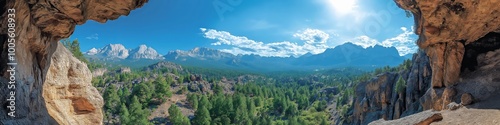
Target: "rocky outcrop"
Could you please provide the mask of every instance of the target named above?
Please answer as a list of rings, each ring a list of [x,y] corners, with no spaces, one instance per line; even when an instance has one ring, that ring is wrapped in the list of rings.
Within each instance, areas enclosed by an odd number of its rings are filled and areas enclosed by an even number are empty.
[[[103,116],[101,108],[103,105],[103,99],[95,87],[93,87],[91,83],[92,75],[90,71],[86,68],[86,64],[73,57],[71,53],[59,42],[54,42],[48,50],[56,50],[49,53],[50,63],[43,85],[43,98],[46,104],[46,108],[53,119],[55,120],[60,124],[78,124],[82,125],[89,124],[101,124]]]
[[[20,125],[31,124],[43,125],[48,124],[102,124],[102,119],[103,115],[101,111],[102,102],[102,98],[90,83],[91,75],[89,70],[86,65],[70,55],[68,51],[57,42],[59,39],[69,37],[73,32],[76,24],[82,24],[89,20],[95,20],[99,22],[105,22],[109,19],[116,19],[122,15],[127,15],[130,11],[143,5],[148,0],[70,0],[19,0],[15,1],[0,1],[0,47],[0,55],[3,59],[7,59],[8,55],[8,35],[7,31],[8,17],[7,7],[15,9],[15,37],[15,62],[17,62],[15,76],[15,89],[8,89],[7,83],[10,77],[9,67],[6,60],[0,60],[0,81],[2,82],[0,90],[0,95],[9,95],[11,90],[16,93],[15,109],[15,117],[11,117],[6,115],[0,115],[0,120],[1,124],[18,124]],[[5,108],[0,108],[0,114],[6,114],[12,110]],[[9,97],[4,96],[0,96],[0,100],[5,100]]]
[[[116,71],[118,73],[131,73],[131,69],[128,67],[120,67],[121,68]]]
[[[97,68],[99,69],[94,69],[92,72],[92,76],[94,77],[103,76],[108,70],[105,68]]]
[[[367,124],[381,118],[388,120],[396,119],[422,111],[421,101],[420,99],[429,88],[430,87],[431,71],[428,58],[424,51],[420,51],[414,55],[411,69],[398,72],[392,72],[381,74],[371,80],[358,84],[356,90],[356,98],[353,107],[353,124]],[[395,90],[396,84],[399,77],[402,77],[406,82],[406,90],[402,93],[397,93]]]
[[[382,119],[375,121],[369,124],[370,125],[428,125],[432,123],[437,121],[441,121],[443,118],[442,114],[438,112],[434,111],[425,111],[420,113],[412,115],[411,115],[407,117],[395,120],[387,121],[386,121]]]
[[[492,0],[450,0],[428,1],[404,0],[394,0],[398,6],[413,13],[416,26],[416,32],[419,36],[417,43],[420,48],[425,50],[430,59],[432,70],[432,87],[437,90],[429,90],[428,96],[436,95],[441,95],[444,93],[438,93],[445,87],[449,87],[457,85],[460,81],[462,71],[459,69],[471,69],[475,64],[477,55],[483,53],[500,48],[497,44],[500,43],[495,32],[500,31],[500,8],[497,6],[500,5],[500,1]],[[436,97],[432,103],[435,105],[447,105],[442,103],[446,103],[446,97]],[[442,106],[430,106],[435,109],[440,110]],[[477,47],[478,42],[480,47]]]

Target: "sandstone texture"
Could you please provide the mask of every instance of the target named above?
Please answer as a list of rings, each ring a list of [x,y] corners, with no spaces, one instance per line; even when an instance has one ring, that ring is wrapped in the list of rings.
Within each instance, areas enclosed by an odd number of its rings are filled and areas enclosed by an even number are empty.
[[[484,55],[486,53],[500,49],[500,32],[500,1],[494,0],[441,0],[433,1],[411,0],[394,0],[398,6],[413,13],[415,24],[416,32],[419,36],[417,43],[420,48],[424,50],[429,57],[433,75],[431,84],[432,88],[428,91],[422,99],[425,100],[423,105],[424,110],[429,109],[441,110],[452,101],[458,102],[460,97],[463,92],[472,91],[482,87],[461,88],[465,76],[469,73],[481,68],[480,63],[481,55],[491,58],[496,57],[496,54]],[[488,70],[499,64],[495,59],[483,59],[488,64],[479,72],[493,72]],[[449,93],[449,87],[456,87],[457,93]],[[485,93],[492,93],[495,91],[491,89]],[[477,96],[474,92],[471,96]],[[471,77],[475,79],[480,77]],[[489,84],[485,86],[490,86],[493,84]],[[488,95],[479,95],[483,97]]]
[[[60,39],[69,37],[73,32],[76,25],[83,24],[88,20],[94,20],[100,22],[105,22],[110,19],[116,19],[122,15],[127,15],[132,10],[142,6],[148,0],[15,0],[0,1],[0,46],[0,55],[3,59],[7,59],[8,55],[7,50],[8,45],[7,36],[7,25],[2,24],[8,24],[7,8],[11,8],[15,9],[15,18],[16,47],[16,89],[14,90],[16,94],[16,117],[10,117],[6,115],[0,115],[0,124],[15,125],[19,125],[34,124],[38,125],[67,124],[102,124],[102,119],[103,115],[101,110],[103,102],[102,98],[94,87],[90,83],[92,75],[86,65],[75,58],[58,42]],[[9,77],[8,68],[6,60],[0,60],[0,80],[2,83],[0,86],[0,100],[6,100],[6,96],[11,91],[7,89],[7,83]],[[7,114],[10,110],[4,108],[0,108],[0,114]]]
[[[425,111],[396,120],[391,120],[387,121],[382,119],[370,123],[370,125],[459,125],[457,124],[464,125],[496,125],[500,124],[500,119],[498,119],[500,116],[500,110],[476,109],[470,109],[461,107],[456,110],[447,110],[437,111],[429,110]]]
[[[429,64],[429,59],[423,51],[420,51],[414,55],[411,69],[406,70],[399,72],[384,73],[369,81],[359,84],[356,89],[356,96],[353,107],[353,119],[352,124],[367,124],[381,118],[388,120],[396,119],[413,114],[424,110],[421,104],[424,100],[420,100],[420,99],[430,87],[431,73],[431,68]],[[396,82],[400,76],[405,80],[407,84],[405,92],[401,93],[395,92]]]
[[[442,120],[443,118],[442,114],[438,112],[429,110],[427,111],[426,111],[412,115],[400,119],[394,120],[386,121],[382,119],[375,121],[369,124],[370,125],[428,125],[434,122]]]

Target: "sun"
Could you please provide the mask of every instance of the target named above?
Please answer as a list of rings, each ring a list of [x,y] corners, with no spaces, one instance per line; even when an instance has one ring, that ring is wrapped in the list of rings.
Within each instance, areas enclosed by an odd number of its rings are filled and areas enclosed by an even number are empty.
[[[332,9],[334,9],[335,13],[342,15],[348,14],[353,12],[357,7],[357,0],[328,0],[328,1],[332,8],[333,7]]]

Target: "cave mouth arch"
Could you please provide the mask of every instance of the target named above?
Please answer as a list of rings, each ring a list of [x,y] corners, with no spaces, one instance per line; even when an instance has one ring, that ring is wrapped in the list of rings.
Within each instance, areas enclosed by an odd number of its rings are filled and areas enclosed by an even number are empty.
[[[465,46],[465,51],[461,67],[461,72],[464,73],[471,72],[475,71],[478,67],[478,56],[485,53],[499,49],[500,49],[500,33],[492,32],[489,33],[483,37]]]

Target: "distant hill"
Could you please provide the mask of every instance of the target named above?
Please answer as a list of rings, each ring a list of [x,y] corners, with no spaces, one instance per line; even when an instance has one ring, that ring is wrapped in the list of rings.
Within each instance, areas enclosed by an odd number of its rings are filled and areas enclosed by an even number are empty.
[[[396,48],[392,47],[385,47],[377,45],[365,49],[360,46],[350,43],[346,43],[336,47],[325,50],[325,52],[315,55],[306,56],[300,57],[296,62],[295,60],[295,65],[310,66],[328,67],[332,66],[339,67],[350,66],[367,68],[371,67],[394,66],[398,65],[406,58],[401,56],[400,57]]]
[[[384,47],[377,45],[372,47],[366,48],[350,43],[346,43],[333,48],[329,48],[322,53],[313,55],[309,53],[299,57],[265,57],[257,55],[235,55],[215,49],[199,47],[187,51],[177,50],[168,52],[166,55],[162,56],[153,49],[144,45],[132,50],[124,49],[123,45],[111,44],[100,49],[93,48],[86,53],[87,57],[99,60],[110,61],[117,63],[146,66],[147,65],[141,65],[140,60],[151,60],[146,64],[151,64],[156,61],[157,63],[161,60],[168,61],[183,65],[201,67],[243,70],[271,72],[269,71],[288,71],[292,70],[301,71],[316,71],[334,68],[349,67],[356,67],[362,69],[369,70],[380,67],[387,66],[396,66],[402,63],[408,57],[399,56],[398,51],[393,47]]]

